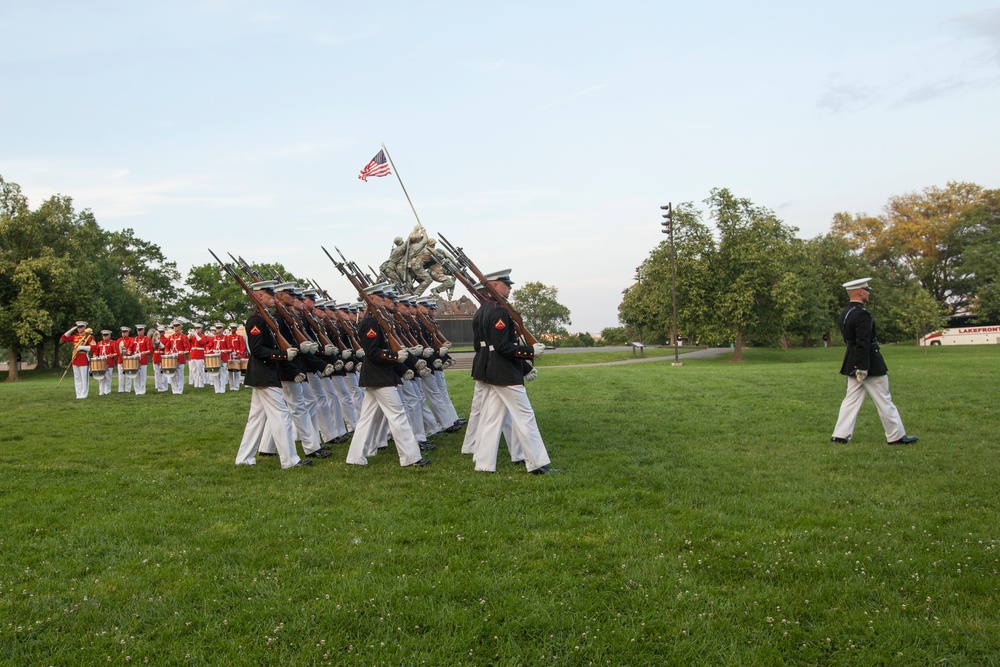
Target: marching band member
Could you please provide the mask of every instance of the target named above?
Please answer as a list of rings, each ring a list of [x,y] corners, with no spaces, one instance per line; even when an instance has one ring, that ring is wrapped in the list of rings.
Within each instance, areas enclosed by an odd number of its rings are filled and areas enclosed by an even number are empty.
[[[209,379],[213,386],[217,394],[226,392],[227,376],[228,374],[225,367],[229,359],[229,353],[223,324],[216,322],[214,326],[213,330],[209,332],[209,338],[205,350],[208,353],[220,353],[220,367],[218,372],[209,373]]]
[[[151,341],[149,337],[145,335],[146,326],[143,324],[136,324],[136,336],[132,339],[131,354],[139,354],[139,368],[138,373],[133,380],[134,394],[143,396],[146,392],[147,376],[147,367],[149,363],[149,358],[152,351]]]
[[[232,321],[229,325],[229,332],[225,337],[230,360],[241,360],[247,357],[247,344],[245,339],[237,333],[238,325]],[[243,381],[242,373],[238,370],[228,370],[228,383],[231,391],[238,391]]]
[[[200,388],[204,387],[205,381],[205,347],[207,342],[207,338],[203,333],[203,325],[195,322],[193,331],[188,334],[188,348],[190,352],[188,358],[188,363],[189,383],[196,388]]]
[[[164,334],[159,341],[162,354],[177,354],[177,370],[168,380],[172,394],[179,395],[183,393],[184,385],[184,370],[186,363],[186,354],[188,350],[188,339],[182,330],[182,323],[176,319],[172,323],[172,331]]]
[[[103,375],[95,378],[98,382],[99,396],[110,395],[111,391],[113,369],[110,360],[116,357],[114,355],[118,342],[111,339],[112,332],[108,330],[101,330],[101,340],[95,342],[92,348],[92,352],[95,357],[105,356],[109,361],[107,369]]]
[[[89,391],[89,358],[88,354],[94,341],[91,330],[87,328],[87,321],[77,321],[74,326],[65,332],[60,339],[63,343],[73,343],[73,347],[71,364],[73,369],[76,399],[84,399],[88,397]]]
[[[160,343],[161,339],[165,334],[165,325],[158,325],[155,333],[153,337],[150,341],[152,349],[152,362],[154,374],[154,386],[158,393],[163,393],[168,391],[168,381],[166,375],[161,372],[162,351],[163,347]]]
[[[108,358],[108,368],[112,373],[114,368],[117,368],[118,386],[118,393],[125,393],[131,391],[132,377],[124,374],[123,370],[121,348],[130,343],[131,339],[130,334],[132,329],[128,326],[123,324],[120,329],[121,334]]]

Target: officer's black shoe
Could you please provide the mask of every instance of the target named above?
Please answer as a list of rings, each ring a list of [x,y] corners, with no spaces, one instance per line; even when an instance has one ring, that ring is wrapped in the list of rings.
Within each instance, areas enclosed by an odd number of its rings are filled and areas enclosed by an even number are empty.
[[[525,466],[526,464],[525,460],[519,460],[517,461],[512,461],[512,464],[516,466]]]
[[[301,459],[292,467],[301,467],[310,466],[314,463],[310,460]]]
[[[272,457],[277,456],[277,453],[269,453],[259,452],[258,451],[257,456],[264,457]]]
[[[560,469],[555,469],[546,465],[529,472],[532,474],[538,475],[545,474],[561,473],[563,471]]]
[[[831,437],[830,441],[832,442],[845,444],[849,442],[849,440],[845,438],[835,437]]]
[[[319,449],[322,451],[327,451],[331,449],[331,448],[330,442],[324,443],[320,445]]]
[[[456,432],[462,428],[464,425],[458,422],[455,422],[450,426],[443,430],[447,433],[452,433]]]
[[[423,441],[418,443],[419,449],[422,451],[428,451],[435,450],[437,446],[427,441]]]
[[[467,418],[458,418],[456,422],[463,425],[469,422]]]
[[[897,440],[887,443],[893,445],[906,445],[914,443],[918,441],[918,436],[904,436]]]
[[[332,453],[321,449],[311,453],[305,455],[306,458],[321,459],[331,457]]]
[[[421,467],[429,465],[431,462],[429,459],[422,458],[417,461],[411,464],[407,467]]]

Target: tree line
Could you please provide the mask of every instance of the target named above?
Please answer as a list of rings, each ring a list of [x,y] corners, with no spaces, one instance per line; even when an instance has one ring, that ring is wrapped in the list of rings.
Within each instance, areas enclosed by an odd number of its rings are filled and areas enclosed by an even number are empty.
[[[912,340],[944,326],[951,317],[966,317],[973,322],[989,323],[1000,321],[1000,192],[969,183],[951,182],[944,188],[935,187],[891,198],[880,215],[836,213],[828,233],[805,240],[795,237],[797,229],[782,222],[774,212],[722,188],[711,190],[703,210],[690,202],[677,206],[673,213],[677,292],[677,335],[702,344],[733,344],[737,360],[746,344],[770,346],[809,345],[836,334],[836,318],[847,299],[841,284],[855,278],[873,276],[880,337],[885,342]],[[638,339],[648,342],[673,342],[670,247],[666,239],[658,244],[636,270],[635,282],[624,291],[618,317],[624,326],[603,331],[608,344]]]

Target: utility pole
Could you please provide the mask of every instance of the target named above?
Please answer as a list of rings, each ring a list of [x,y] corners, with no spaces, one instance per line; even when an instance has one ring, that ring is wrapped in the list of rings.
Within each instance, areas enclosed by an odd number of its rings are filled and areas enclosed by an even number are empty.
[[[672,284],[672,309],[673,313],[672,328],[672,334],[675,358],[671,366],[683,366],[679,359],[678,342],[679,336],[677,318],[676,283],[676,277],[673,216],[672,203],[667,203],[669,204],[659,207],[666,212],[662,216],[665,220],[661,224],[664,228],[661,233],[668,234],[670,249],[670,257]]]

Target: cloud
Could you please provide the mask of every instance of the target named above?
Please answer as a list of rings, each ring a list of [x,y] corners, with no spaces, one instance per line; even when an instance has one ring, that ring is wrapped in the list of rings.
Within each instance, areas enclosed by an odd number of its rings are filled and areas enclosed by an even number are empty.
[[[972,82],[968,81],[961,77],[949,77],[940,80],[922,84],[900,97],[892,103],[891,108],[898,108],[913,104],[919,104],[956,93],[972,86]]]
[[[817,102],[817,106],[821,110],[836,114],[860,111],[870,107],[878,100],[875,88],[860,84],[837,82],[828,82]]]
[[[987,52],[984,59],[1000,65],[1000,8],[992,8],[973,13],[961,15],[950,18],[945,22],[955,27],[960,37],[985,41],[987,45]]]

